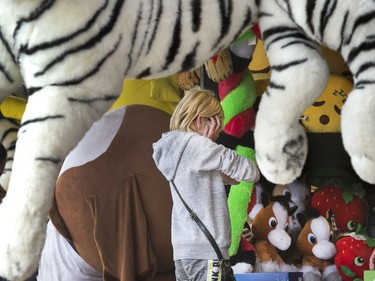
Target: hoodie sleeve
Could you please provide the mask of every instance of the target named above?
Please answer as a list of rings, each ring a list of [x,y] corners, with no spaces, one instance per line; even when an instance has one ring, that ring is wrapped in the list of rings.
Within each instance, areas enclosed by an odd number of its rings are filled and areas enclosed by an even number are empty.
[[[194,137],[190,143],[190,149],[193,150],[192,157],[196,163],[198,169],[202,171],[217,170],[221,171],[224,174],[238,181],[255,182],[259,181],[260,174],[257,165],[247,158],[239,155],[233,150],[216,143],[205,137]]]

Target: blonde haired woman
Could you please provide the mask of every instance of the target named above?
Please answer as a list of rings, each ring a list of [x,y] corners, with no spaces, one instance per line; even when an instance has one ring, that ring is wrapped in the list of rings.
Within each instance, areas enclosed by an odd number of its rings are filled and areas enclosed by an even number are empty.
[[[187,93],[177,106],[171,118],[170,127],[171,131],[163,134],[161,139],[153,145],[154,150],[153,157],[158,168],[169,182],[173,180],[184,200],[197,215],[213,236],[227,264],[229,263],[229,256],[228,251],[231,241],[231,230],[227,202],[227,198],[222,174],[237,182],[241,181],[254,182],[259,181],[259,171],[255,163],[244,157],[237,155],[236,152],[214,142],[223,128],[224,115],[219,101],[211,91],[193,89]],[[218,262],[216,253],[206,236],[192,219],[171,184],[170,186],[173,200],[172,221],[172,240],[176,270],[176,280],[220,280],[222,264]]]

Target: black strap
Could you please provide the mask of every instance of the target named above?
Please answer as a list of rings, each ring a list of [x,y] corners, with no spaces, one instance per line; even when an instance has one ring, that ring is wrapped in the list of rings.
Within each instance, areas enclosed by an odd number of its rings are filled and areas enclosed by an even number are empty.
[[[211,244],[215,251],[217,255],[219,260],[223,260],[223,257],[221,252],[215,240],[209,231],[203,223],[199,218],[194,211],[191,210],[191,209],[183,199],[176,186],[173,180],[171,180],[171,182],[176,192],[180,198],[181,201],[186,208],[190,215],[191,219],[195,221],[205,235]]]

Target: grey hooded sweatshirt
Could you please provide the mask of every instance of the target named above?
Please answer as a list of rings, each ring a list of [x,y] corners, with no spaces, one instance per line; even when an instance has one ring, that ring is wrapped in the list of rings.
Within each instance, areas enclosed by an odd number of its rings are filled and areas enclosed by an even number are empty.
[[[219,247],[225,260],[229,258],[228,250],[231,243],[231,226],[229,217],[226,192],[221,172],[238,181],[254,182],[259,180],[259,172],[255,164],[246,158],[239,155],[234,151],[216,143],[197,133],[189,133],[177,131],[172,131],[163,134],[161,139],[153,145],[154,152],[153,157],[158,168],[168,181],[174,180],[175,184],[184,200],[202,221],[211,233]],[[174,252],[174,260],[189,259],[217,259],[216,253],[208,240],[196,223],[190,217],[188,212],[170,183],[173,202],[172,219],[172,241]]]

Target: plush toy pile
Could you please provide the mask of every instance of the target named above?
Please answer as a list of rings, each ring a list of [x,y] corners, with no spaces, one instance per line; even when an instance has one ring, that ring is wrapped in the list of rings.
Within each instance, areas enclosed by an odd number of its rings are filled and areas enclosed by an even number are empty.
[[[298,207],[297,211],[288,218],[288,234],[291,239],[290,247],[285,251],[278,250],[278,256],[274,256],[274,251],[267,248],[260,250],[260,236],[252,234],[252,238],[247,240],[243,236],[244,222],[249,222],[252,231],[254,217],[262,203],[254,204],[255,188],[246,189],[232,186],[229,195],[228,201],[232,224],[232,243],[230,255],[235,273],[246,273],[260,271],[303,271],[307,280],[338,280],[342,278],[363,279],[363,271],[368,269],[368,262],[349,270],[345,265],[350,263],[343,254],[343,243],[339,240],[339,247],[336,251],[336,237],[351,235],[353,231],[362,232],[366,227],[368,216],[368,204],[364,198],[366,192],[361,186],[361,180],[350,177],[348,161],[340,161],[348,156],[345,152],[336,138],[341,133],[341,111],[354,83],[346,76],[346,66],[335,53],[325,54],[331,60],[329,82],[322,95],[302,113],[300,120],[309,137],[313,134],[312,145],[314,155],[309,154],[305,172],[309,175],[287,185],[276,185],[271,192],[273,196],[289,195],[292,203]],[[250,70],[241,68],[242,64],[234,55],[231,47],[210,59],[205,65],[209,77],[217,83],[219,95],[228,118],[223,132],[233,138],[224,138],[224,144],[231,146],[235,149],[237,144],[249,143],[247,133],[252,130],[254,117],[249,115],[245,118],[234,117],[233,111],[241,112],[244,117],[249,110],[256,112],[252,102],[247,110],[247,104],[227,103],[223,101],[231,95],[237,95],[239,101],[244,95],[253,93],[257,81],[245,85],[244,72]],[[195,77],[195,84],[192,79],[188,84],[198,88],[200,80],[196,78],[195,72],[183,73],[184,77]],[[357,255],[354,259],[361,260],[368,258],[368,251],[372,251],[371,242],[368,242],[366,250],[363,255]],[[326,147],[320,146],[321,153],[319,153],[319,137],[328,140]],[[251,218],[245,219],[243,204],[249,203],[247,212]],[[312,245],[306,237],[315,237],[316,241]],[[337,146],[329,154],[323,154],[333,146]],[[350,248],[353,241],[349,240],[344,244]],[[251,57],[252,61],[258,64],[257,57]],[[318,189],[311,194],[311,185]],[[311,226],[314,219],[313,225],[319,225],[320,230]],[[333,156],[337,158],[329,161],[325,160]],[[255,70],[252,76],[257,77]],[[249,198],[249,190],[253,191]],[[253,50],[247,52],[253,54]]]
[[[288,250],[274,250],[278,246],[272,244],[272,240],[264,240],[266,236],[261,234],[257,225],[267,222],[269,217],[263,214],[254,221],[256,214],[264,207],[259,199],[254,198],[256,189],[242,189],[232,185],[229,195],[228,201],[232,224],[232,236],[231,259],[235,273],[247,273],[261,271],[271,272],[282,271],[303,271],[305,280],[363,280],[363,271],[368,269],[368,262],[363,262],[353,268],[347,266],[354,261],[369,259],[369,253],[373,250],[370,237],[364,243],[361,237],[361,252],[349,253],[346,249],[356,247],[355,240],[342,237],[358,237],[364,234],[353,235],[354,231],[364,232],[368,219],[368,204],[365,199],[365,191],[361,186],[361,181],[351,176],[347,170],[352,170],[347,161],[339,161],[347,156],[345,150],[335,150],[337,159],[327,162],[325,158],[331,157],[335,153],[311,155],[306,169],[307,176],[285,185],[275,185],[272,191],[273,196],[289,196],[292,205],[298,208],[287,220],[288,231],[291,241]],[[337,69],[330,75],[329,82],[321,97],[301,115],[301,123],[310,135],[315,135],[312,142],[312,147],[319,145],[315,139],[332,136],[327,147],[331,145],[341,146],[336,137],[341,131],[340,121],[342,107],[352,88],[352,81],[344,76],[345,66],[337,70],[340,59],[336,58],[330,63]],[[223,102],[227,95],[220,95],[221,91],[239,95],[240,86],[230,87],[225,85],[239,85],[244,72],[236,73],[227,69],[236,69],[230,47],[229,50],[230,56],[219,54],[206,63],[206,69],[210,78],[218,83],[219,97]],[[243,123],[232,118],[232,125],[224,127],[225,134],[233,136],[228,143],[228,138],[224,138],[224,144],[231,146],[235,149],[236,145],[248,142],[246,133],[252,129],[254,119],[248,116]],[[232,104],[228,109],[224,101],[223,108],[230,113],[226,116],[234,116],[232,112],[245,108],[245,104],[238,105]],[[245,220],[250,223],[251,239],[245,239],[243,233]],[[245,219],[243,204],[249,203],[248,208],[249,218]],[[252,93],[255,87],[251,83],[247,92]],[[338,245],[337,250],[335,243],[339,236]],[[194,86],[199,87],[198,79]],[[320,148],[325,153],[327,148]],[[316,188],[311,191],[311,184]],[[248,190],[252,191],[250,198]],[[333,166],[326,165],[333,162]],[[265,248],[266,243],[271,246]],[[253,62],[258,57],[253,57]],[[189,86],[195,83],[189,82]],[[261,229],[265,231],[265,225]]]

